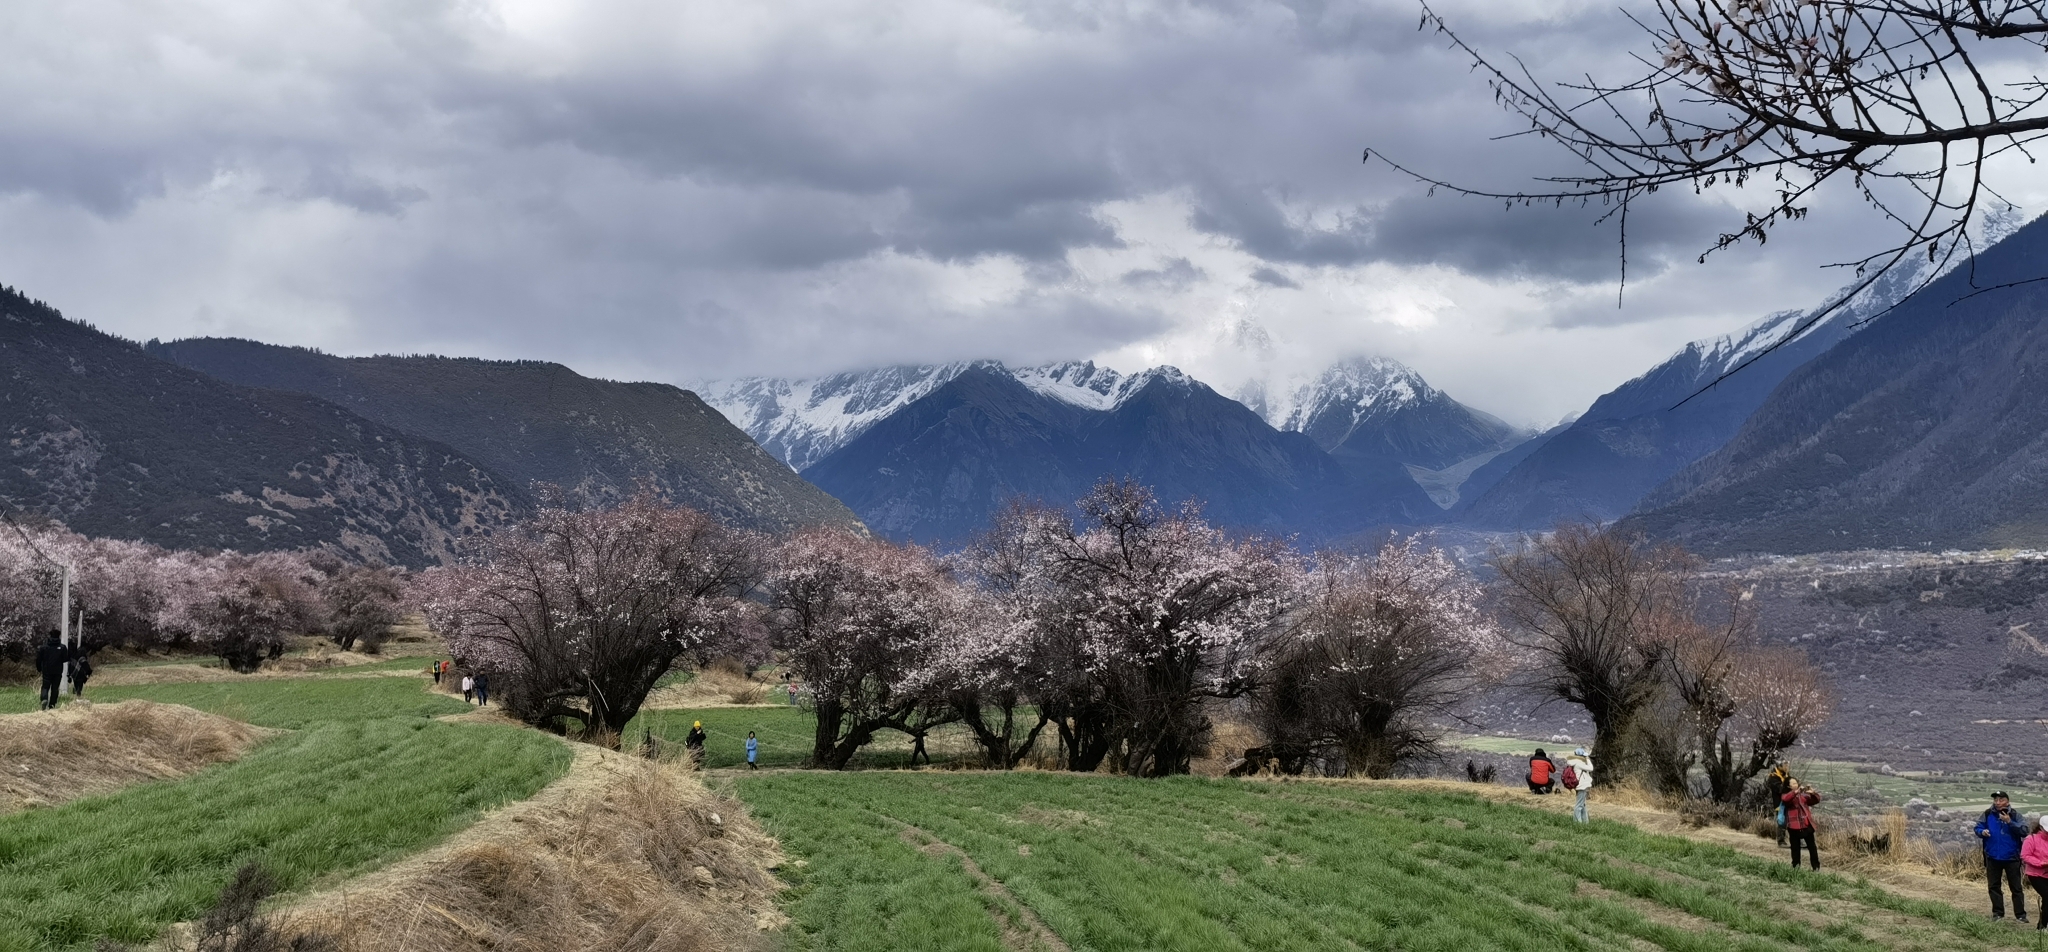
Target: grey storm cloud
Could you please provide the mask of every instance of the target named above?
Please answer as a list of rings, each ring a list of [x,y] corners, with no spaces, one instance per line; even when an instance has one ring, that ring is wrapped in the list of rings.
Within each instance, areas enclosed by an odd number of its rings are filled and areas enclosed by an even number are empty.
[[[1474,279],[1596,286],[1616,277],[1616,233],[1592,209],[1518,209],[1423,194],[1419,184],[1359,160],[1366,147],[1479,187],[1522,186],[1560,161],[1529,140],[1494,141],[1515,128],[1465,62],[1417,25],[1414,0],[1105,3],[1092,0],[907,0],[902,5],[802,0],[781,4],[335,0],[302,4],[205,0],[173,9],[135,0],[81,0],[0,10],[0,279],[130,337],[232,333],[347,352],[430,350],[567,359],[592,372],[682,380],[731,373],[810,373],[912,359],[1081,357],[1136,345],[1199,320],[1233,294],[1319,296],[1317,282],[1373,266],[1446,268]],[[1523,54],[1539,72],[1622,71],[1634,27],[1613,11],[1518,0],[1448,0],[1438,6],[1480,46]],[[1673,194],[1630,215],[1631,274],[1652,275],[1692,256],[1720,224],[1712,202]],[[1141,208],[1170,199],[1190,237],[1136,239]],[[1690,307],[1677,292],[1617,319],[1653,322]],[[1241,267],[1203,257],[1219,247],[1250,258]]]

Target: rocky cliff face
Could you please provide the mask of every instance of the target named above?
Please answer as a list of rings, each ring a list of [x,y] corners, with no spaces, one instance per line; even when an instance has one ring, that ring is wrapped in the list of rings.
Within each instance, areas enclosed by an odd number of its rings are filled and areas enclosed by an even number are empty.
[[[442,443],[386,427],[319,399],[234,386],[153,357],[136,345],[64,319],[55,311],[9,291],[0,292],[0,373],[8,381],[0,400],[0,428],[7,440],[0,489],[13,507],[58,520],[85,534],[144,540],[177,548],[330,548],[358,558],[418,566],[453,558],[462,538],[507,524],[526,504],[520,491],[503,485],[489,470]]]
[[[777,462],[694,394],[667,384],[614,382],[584,377],[557,363],[433,357],[345,358],[242,340],[198,339],[150,345],[154,354],[228,382],[319,397],[378,423],[451,446],[525,492],[545,482],[598,501],[621,498],[644,481],[678,503],[700,509],[730,524],[775,531],[817,524],[856,525],[851,511]]]

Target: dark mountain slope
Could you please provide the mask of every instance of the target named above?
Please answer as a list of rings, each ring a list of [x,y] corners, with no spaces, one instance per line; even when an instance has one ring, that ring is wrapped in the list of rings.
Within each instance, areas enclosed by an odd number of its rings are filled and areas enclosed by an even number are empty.
[[[1481,491],[1470,481],[1459,518],[1463,524],[1486,529],[1544,529],[1566,519],[1612,520],[1628,512],[1649,492],[1684,467],[1723,446],[1787,375],[1847,337],[1855,324],[1898,298],[1910,277],[1891,276],[1796,341],[1778,348],[1717,383],[1717,378],[1804,319],[1797,311],[1776,315],[1731,336],[1692,343],[1665,362],[1598,399],[1579,419],[1551,436]]]
[[[1250,409],[1187,377],[1158,376],[1110,413],[1093,417],[1083,439],[1103,475],[1132,475],[1151,485],[1163,500],[1198,499],[1211,519],[1218,524],[1327,538],[1383,524],[1418,524],[1441,519],[1440,511],[1397,461],[1385,458],[1363,458],[1348,467],[1324,453],[1306,435],[1276,431]]]
[[[152,353],[235,384],[314,395],[397,429],[442,441],[525,489],[538,481],[576,490],[598,499],[619,498],[645,478],[674,500],[738,525],[776,531],[812,524],[854,524],[853,513],[770,456],[692,393],[666,384],[613,382],[584,377],[557,363],[433,357],[342,358],[308,350],[229,339],[196,339],[150,345]]]
[[[1389,461],[1374,483],[1352,477],[1303,435],[1276,431],[1251,410],[1176,372],[1155,372],[1112,410],[1091,410],[1046,397],[996,369],[973,368],[885,419],[805,471],[806,476],[844,500],[876,530],[895,537],[942,543],[957,542],[986,527],[990,516],[1015,495],[1065,505],[1103,476],[1128,476],[1144,481],[1169,503],[1191,498],[1202,501],[1210,518],[1221,525],[1327,538],[1383,524],[1425,522],[1438,510],[1398,465]]]
[[[1074,440],[1089,411],[1033,392],[1004,372],[978,367],[966,371],[880,421],[806,470],[804,476],[845,502],[873,530],[893,538],[923,541],[959,541],[987,527],[990,516],[1016,495],[1063,504],[1085,492],[1097,473],[1073,451]]]
[[[2037,220],[1979,256],[1973,267],[1954,271],[1787,378],[1725,447],[1659,488],[1623,526],[1682,541],[1708,552],[1801,552],[1872,547],[1987,547],[2048,545],[2048,342],[2043,323],[2048,308],[2048,221]],[[2033,282],[1976,293],[1972,290],[2023,281]]]
[[[138,346],[71,321],[10,291],[0,291],[0,423],[8,443],[0,471],[0,494],[24,510],[61,520],[77,531],[184,548],[268,549],[328,546],[361,557],[418,566],[448,559],[461,536],[502,525],[522,506],[522,494],[500,485],[489,470],[442,444],[383,426],[319,399],[234,386],[153,357]]]

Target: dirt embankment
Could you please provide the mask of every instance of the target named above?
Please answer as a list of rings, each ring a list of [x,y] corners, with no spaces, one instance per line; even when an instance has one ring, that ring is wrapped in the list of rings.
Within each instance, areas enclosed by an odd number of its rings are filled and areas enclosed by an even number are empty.
[[[714,795],[684,770],[582,745],[568,775],[528,800],[500,809],[432,850],[296,903],[282,913],[292,930],[326,932],[347,952],[585,952],[694,952],[698,950],[764,948],[768,933],[785,922],[772,901],[781,887],[772,870],[783,861],[775,843],[755,826],[738,802]]]
[[[52,805],[91,795],[109,793],[140,782],[180,778],[210,765],[235,759],[262,740],[279,732],[180,706],[131,699],[115,704],[72,703],[56,711],[0,716],[0,815],[36,806]]]

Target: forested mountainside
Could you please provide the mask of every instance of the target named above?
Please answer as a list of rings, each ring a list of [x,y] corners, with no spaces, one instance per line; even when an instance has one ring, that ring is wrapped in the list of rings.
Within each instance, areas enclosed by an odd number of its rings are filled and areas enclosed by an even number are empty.
[[[1722,449],[1690,467],[1651,494],[1622,528],[1680,541],[1709,553],[1827,551],[1854,548],[1987,548],[2048,545],[2048,352],[2048,221],[2035,220],[1789,375]]]
[[[585,377],[557,363],[425,356],[348,358],[243,340],[206,338],[149,344],[150,353],[231,383],[319,397],[389,427],[448,444],[528,493],[536,482],[557,485],[596,500],[620,499],[644,479],[670,498],[732,524],[776,532],[816,524],[854,525],[858,520],[844,505],[791,471],[693,393],[667,384],[616,382]]]
[[[1130,392],[1099,410],[1057,398],[997,367],[977,365],[875,423],[804,473],[818,485],[840,497],[878,533],[929,542],[958,542],[987,526],[989,518],[1014,496],[1065,506],[1103,476],[1132,477],[1152,486],[1163,501],[1199,500],[1212,520],[1225,526],[1326,539],[1382,525],[1427,523],[1441,512],[1395,462],[1365,477],[1347,472],[1304,435],[1277,431],[1244,406],[1175,371],[1164,368],[1123,380]]]
[[[9,290],[0,290],[0,371],[8,382],[0,396],[0,419],[7,441],[5,466],[0,466],[0,495],[21,511],[62,521],[83,534],[144,540],[177,548],[330,548],[360,558],[418,566],[451,558],[463,537],[503,525],[524,507],[525,495],[448,445],[382,425],[317,398],[236,386],[152,356],[142,347],[63,318],[57,311]]]

